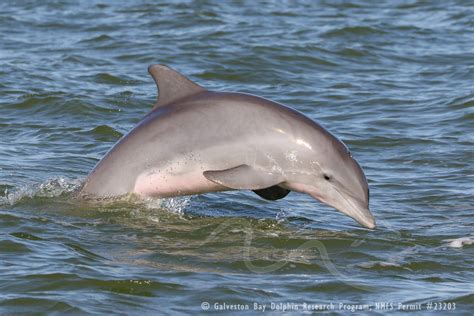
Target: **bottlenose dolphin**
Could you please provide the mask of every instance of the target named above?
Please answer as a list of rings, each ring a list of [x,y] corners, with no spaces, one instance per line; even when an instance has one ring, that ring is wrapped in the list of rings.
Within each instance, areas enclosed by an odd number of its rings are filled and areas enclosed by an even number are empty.
[[[231,190],[252,190],[261,197],[271,200],[283,198],[291,191],[305,193],[349,216],[367,228],[375,228],[375,221],[369,209],[369,191],[366,178],[360,166],[352,157],[347,147],[328,131],[301,113],[275,102],[249,94],[208,91],[165,65],[151,65],[148,70],[156,83],[159,95],[153,109],[131,131],[118,141],[115,145],[95,167],[86,180],[81,192],[82,196],[110,197],[133,193],[145,197],[168,197]]]

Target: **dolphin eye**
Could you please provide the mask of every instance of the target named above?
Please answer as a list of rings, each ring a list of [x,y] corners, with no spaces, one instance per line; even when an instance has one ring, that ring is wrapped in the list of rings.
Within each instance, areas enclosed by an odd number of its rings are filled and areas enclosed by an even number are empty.
[[[330,176],[329,176],[326,174],[323,175],[325,180],[329,181],[330,180]]]

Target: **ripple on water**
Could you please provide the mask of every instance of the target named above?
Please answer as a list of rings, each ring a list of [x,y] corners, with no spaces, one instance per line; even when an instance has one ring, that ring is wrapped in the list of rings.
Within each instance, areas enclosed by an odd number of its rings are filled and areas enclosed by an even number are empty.
[[[28,246],[22,243],[13,241],[14,240],[0,240],[0,251],[4,253],[17,254],[27,254],[32,252]]]
[[[112,42],[116,39],[106,34],[102,34],[100,35],[94,36],[90,38],[81,40],[79,43],[97,43],[108,42]]]
[[[114,76],[114,75],[107,73],[99,73],[94,76],[92,81],[102,84],[109,84],[118,85],[125,84],[125,83],[129,84],[132,82],[129,80],[127,80],[123,77]]]
[[[379,28],[368,26],[348,26],[346,27],[333,29],[323,33],[323,37],[331,38],[332,37],[347,37],[366,36],[370,36],[375,35],[383,36],[386,32]]]
[[[88,130],[88,134],[92,135],[93,137],[97,138],[98,141],[109,141],[116,140],[123,136],[123,134],[122,133],[107,125],[101,125],[96,127],[89,131]]]
[[[77,313],[81,314],[85,312],[84,310],[78,307],[72,305],[65,302],[60,301],[56,298],[46,299],[48,298],[40,298],[24,295],[24,297],[17,297],[4,299],[0,304],[0,307],[7,309],[9,313],[14,314],[20,314],[29,313],[33,310],[54,313]]]

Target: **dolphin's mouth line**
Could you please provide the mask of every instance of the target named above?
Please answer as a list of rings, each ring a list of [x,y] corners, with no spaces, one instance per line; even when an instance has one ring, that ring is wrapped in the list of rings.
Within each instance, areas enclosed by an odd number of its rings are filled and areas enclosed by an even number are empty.
[[[333,188],[347,201],[351,203],[350,204],[354,206],[346,197],[345,195],[349,196],[355,200],[356,200],[362,204],[363,204],[363,201],[358,197],[352,194],[352,193],[347,190],[346,190],[342,184],[338,182],[338,183],[340,186],[339,188],[332,184]]]
[[[367,209],[367,213],[362,212],[358,206],[350,199],[349,199],[339,190],[334,187],[335,191],[337,192],[339,196],[342,200],[346,202],[346,205],[350,207],[350,212],[348,212],[342,208],[342,209],[337,207],[332,203],[329,202],[323,197],[314,190],[303,190],[299,191],[299,192],[308,194],[317,200],[327,205],[331,206],[342,213],[350,217],[365,227],[371,229],[375,227],[375,220],[369,209]],[[354,198],[355,201],[360,201],[360,199]],[[348,194],[348,196],[353,197],[352,195]],[[293,189],[290,186],[289,189]]]
[[[343,199],[356,210],[358,209],[357,205],[356,205],[349,199],[343,194],[341,193],[339,189],[335,188],[334,188]],[[359,200],[359,199],[354,197],[353,195],[349,194],[344,190],[342,191],[351,197],[357,200]]]
[[[359,208],[353,201],[349,199],[336,188],[335,189],[337,193],[350,205],[357,216],[356,218],[346,213],[344,214],[346,214],[353,218],[360,223],[369,228],[374,228],[375,226],[375,222],[374,218],[369,209],[367,209],[368,213],[368,214],[361,212]],[[356,200],[360,201],[359,199],[350,194],[347,194]],[[368,218],[370,222],[366,222]]]

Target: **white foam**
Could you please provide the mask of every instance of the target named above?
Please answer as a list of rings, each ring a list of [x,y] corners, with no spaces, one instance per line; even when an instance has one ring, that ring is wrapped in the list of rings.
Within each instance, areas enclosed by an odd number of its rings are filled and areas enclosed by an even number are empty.
[[[370,261],[372,262],[367,262],[359,264],[360,267],[367,268],[372,268],[377,266],[384,267],[402,267],[401,265],[394,262],[378,261]]]
[[[150,209],[165,209],[170,211],[173,213],[183,215],[185,209],[189,203],[191,199],[189,196],[182,196],[184,197],[162,198],[146,198],[144,202],[146,207]]]
[[[442,240],[449,243],[445,245],[448,247],[455,248],[463,248],[464,245],[469,245],[474,244],[474,236],[471,236],[467,237],[461,237],[456,239],[452,239]]]

